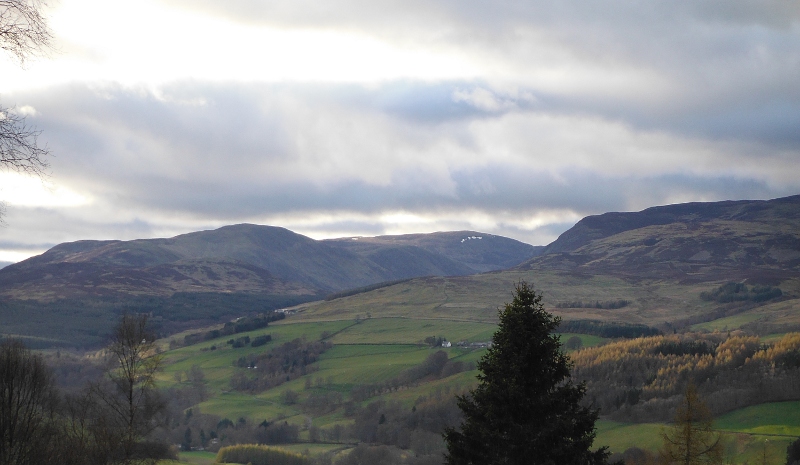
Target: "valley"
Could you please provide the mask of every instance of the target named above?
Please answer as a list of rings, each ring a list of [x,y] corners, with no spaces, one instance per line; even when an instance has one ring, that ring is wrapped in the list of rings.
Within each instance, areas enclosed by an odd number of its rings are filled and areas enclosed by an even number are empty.
[[[796,414],[800,406],[800,339],[791,334],[800,331],[800,196],[771,201],[676,205],[586,218],[547,247],[538,248],[476,232],[463,232],[316,241],[276,228],[242,225],[165,240],[63,244],[42,255],[0,270],[0,331],[43,350],[57,367],[53,352],[78,347],[86,354],[94,354],[121,313],[146,314],[157,333],[164,366],[156,381],[170,402],[170,418],[159,437],[186,450],[181,459],[202,464],[220,446],[259,441],[304,454],[321,464],[368,445],[395,458],[393,463],[434,464],[442,451],[441,429],[459,423],[454,397],[476,386],[476,365],[496,329],[498,309],[511,299],[514,285],[524,280],[541,292],[546,310],[562,318],[562,340],[576,364],[573,372],[588,383],[588,395],[601,410],[596,442],[631,462],[636,454],[656,453],[682,389],[693,378],[713,410],[729,463],[781,462],[787,446],[800,435]],[[233,325],[244,325],[260,314],[273,320],[265,327],[224,332]]]

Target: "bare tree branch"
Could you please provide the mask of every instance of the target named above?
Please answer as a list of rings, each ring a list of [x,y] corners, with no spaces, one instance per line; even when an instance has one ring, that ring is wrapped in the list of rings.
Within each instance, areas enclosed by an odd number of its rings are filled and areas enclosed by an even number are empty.
[[[0,0],[0,48],[11,54],[23,65],[28,57],[44,54],[51,46],[52,35],[47,25],[46,19],[41,12],[42,8],[46,3],[41,0]]]
[[[44,55],[51,47],[52,36],[41,8],[47,5],[44,0],[0,0],[0,48],[11,55],[24,67],[26,60],[31,57]],[[46,157],[50,155],[49,148],[38,144],[39,131],[27,124],[24,116],[11,109],[0,106],[0,168],[45,178],[47,174],[48,163]],[[0,226],[4,226],[5,204],[0,201]]]
[[[45,146],[39,146],[38,137],[41,131],[35,129],[28,125],[24,116],[19,115],[12,109],[0,107],[0,168],[17,172],[43,177],[47,175],[48,164],[46,157],[50,155],[49,149]]]

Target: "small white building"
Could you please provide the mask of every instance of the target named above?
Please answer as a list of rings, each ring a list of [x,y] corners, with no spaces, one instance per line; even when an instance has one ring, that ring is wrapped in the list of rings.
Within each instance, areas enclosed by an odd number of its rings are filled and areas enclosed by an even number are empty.
[[[447,341],[443,341],[441,345],[442,347],[447,348],[451,347],[451,342]]]

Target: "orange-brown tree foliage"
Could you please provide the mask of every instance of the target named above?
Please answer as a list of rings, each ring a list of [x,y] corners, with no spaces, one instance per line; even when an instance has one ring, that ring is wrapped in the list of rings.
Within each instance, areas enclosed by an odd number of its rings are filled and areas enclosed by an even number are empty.
[[[800,333],[789,333],[773,344],[762,344],[757,337],[735,333],[693,333],[640,338],[615,342],[599,347],[584,349],[570,354],[574,362],[573,378],[587,381],[587,399],[600,408],[602,414],[620,420],[637,421],[670,420],[683,393],[690,382],[695,384],[706,399],[709,407],[715,415],[746,406],[764,402],[800,399]]]

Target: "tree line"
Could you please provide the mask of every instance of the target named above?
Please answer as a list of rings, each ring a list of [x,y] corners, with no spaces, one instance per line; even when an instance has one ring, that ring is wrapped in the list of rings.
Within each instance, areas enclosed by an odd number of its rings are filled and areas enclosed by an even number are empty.
[[[709,407],[714,415],[764,402],[800,399],[800,333],[790,333],[771,344],[762,344],[758,337],[738,332],[726,333],[695,333],[655,336],[612,342],[603,346],[579,350],[571,354],[574,361],[573,376],[587,383],[587,398],[600,408],[603,414],[620,421],[669,421],[679,402],[681,395],[690,383],[696,385],[699,392],[706,397]]]
[[[154,463],[159,459],[175,455],[166,443],[153,440],[152,433],[157,429],[165,411],[165,404],[155,387],[155,374],[161,364],[161,356],[147,327],[147,315],[131,315],[125,314],[111,335],[111,342],[102,353],[103,367],[101,376],[88,382],[80,390],[64,393],[56,387],[52,370],[46,365],[41,355],[34,354],[19,341],[7,340],[0,345],[0,462],[7,465],[40,464],[91,465],[139,463]]]
[[[236,372],[231,378],[230,385],[232,389],[254,393],[263,391],[308,374],[316,370],[312,365],[318,360],[319,356],[332,347],[332,343],[325,341],[308,341],[303,338],[296,338],[264,353],[252,354],[241,357],[235,362],[236,367],[248,369]]]

